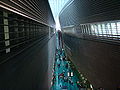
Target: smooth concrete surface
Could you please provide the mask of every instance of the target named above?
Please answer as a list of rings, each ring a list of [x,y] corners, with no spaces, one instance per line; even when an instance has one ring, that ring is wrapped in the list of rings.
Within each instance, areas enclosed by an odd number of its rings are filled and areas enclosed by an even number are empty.
[[[56,46],[56,35],[54,35],[54,37],[49,41],[47,45],[48,45],[48,84],[49,90],[50,90],[51,86],[52,79],[53,75],[53,68],[54,64],[53,66],[55,60],[55,56]]]
[[[7,62],[3,64],[0,65],[0,90],[48,90],[48,66],[50,62],[48,60],[49,57],[48,52],[52,49],[48,48],[50,42],[54,42],[54,38],[55,38],[54,36],[48,41],[49,40],[45,41],[45,40],[40,42],[32,47],[26,50],[20,54],[11,59]],[[54,45],[51,45],[51,48],[54,48]],[[52,51],[50,52],[52,53]],[[52,55],[54,54],[50,54]]]
[[[76,36],[71,36],[66,34],[65,36],[64,34],[64,42],[66,46],[66,50],[68,55],[72,60],[73,62],[77,67],[80,71],[81,72],[86,76],[92,85],[96,88],[102,87],[106,90],[116,90],[120,85],[120,46],[118,45],[104,43],[95,41],[85,40],[78,38],[74,37]]]

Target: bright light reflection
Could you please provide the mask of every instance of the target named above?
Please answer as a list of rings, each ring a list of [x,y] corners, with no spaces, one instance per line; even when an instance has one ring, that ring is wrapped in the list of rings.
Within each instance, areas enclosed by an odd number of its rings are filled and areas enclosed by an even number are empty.
[[[71,76],[73,76],[73,72],[71,72]]]
[[[48,0],[52,11],[53,15],[56,25],[56,30],[61,30],[60,24],[59,21],[59,17],[58,19],[59,15],[60,11],[61,11],[67,2],[71,0]]]
[[[112,37],[118,37],[120,37],[116,35],[120,35],[120,22],[115,22],[117,21],[113,22],[107,22],[109,23],[104,22],[106,23],[102,22],[104,23],[91,24],[91,31],[94,36],[94,34],[98,35],[99,33],[99,36],[103,36],[112,35]],[[113,35],[114,35],[115,36],[113,36]]]
[[[59,19],[57,19],[56,22],[56,30],[61,30]]]
[[[69,77],[70,75],[69,71],[68,73],[67,73]]]

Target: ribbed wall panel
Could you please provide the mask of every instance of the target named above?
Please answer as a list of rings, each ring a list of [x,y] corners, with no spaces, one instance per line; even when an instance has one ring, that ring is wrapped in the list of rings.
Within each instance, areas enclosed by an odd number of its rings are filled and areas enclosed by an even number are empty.
[[[29,18],[36,21],[49,26],[54,26],[55,22],[54,24],[54,21],[51,10],[49,4],[47,0],[1,0],[0,3],[0,7],[5,8],[3,9],[11,10],[11,11],[21,15]]]
[[[118,0],[74,0],[74,2],[67,7],[65,7],[65,8],[60,15],[60,19],[61,25],[62,27],[72,25],[77,25],[83,23],[99,22],[103,21],[118,20],[120,19],[120,1]]]
[[[120,23],[120,0],[75,0],[68,6],[67,4],[61,12],[60,15],[60,23],[62,27],[64,45],[68,56],[73,62],[76,66],[88,79],[95,89],[96,88],[102,87],[106,90],[119,90],[120,82],[120,77],[119,79],[120,74],[119,72],[120,68],[120,64],[119,60],[120,56],[119,54],[120,32],[119,34],[120,28],[119,29]]]

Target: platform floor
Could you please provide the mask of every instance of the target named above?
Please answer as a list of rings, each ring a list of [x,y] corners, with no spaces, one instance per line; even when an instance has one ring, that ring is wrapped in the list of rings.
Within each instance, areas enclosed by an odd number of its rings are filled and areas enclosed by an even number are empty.
[[[60,56],[59,52],[59,50],[57,54],[56,55],[55,66],[54,70],[55,68],[54,77],[54,83],[52,89],[53,90],[59,90],[63,89],[72,90],[79,90],[79,88],[77,84],[77,80],[78,82],[79,80],[75,74],[74,76],[74,71],[70,68],[69,61],[68,61],[64,59],[63,60],[64,55],[63,52]]]
[[[88,90],[88,89],[90,86],[86,86],[91,84],[87,83],[86,82],[84,76],[83,79],[80,80],[79,76],[80,74],[79,75],[75,72],[77,72],[74,68],[73,70],[73,65],[70,64],[73,63],[69,60],[67,60],[67,57],[66,57],[64,49],[60,46],[58,38],[56,38],[57,45],[56,48],[55,61],[53,70],[54,70],[53,76],[53,80],[51,90]],[[89,90],[92,90],[90,88]]]

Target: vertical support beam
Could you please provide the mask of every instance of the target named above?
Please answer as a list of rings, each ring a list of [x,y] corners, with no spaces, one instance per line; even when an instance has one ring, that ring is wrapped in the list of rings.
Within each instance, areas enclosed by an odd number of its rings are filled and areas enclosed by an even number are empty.
[[[97,32],[97,36],[99,36],[99,31],[98,24],[94,24],[96,25]]]
[[[33,31],[34,35],[33,34],[35,40],[35,23],[34,21],[33,27]]]
[[[119,41],[118,33],[117,22],[115,22],[115,27],[117,36],[116,36]]]
[[[103,33],[103,28],[102,24],[99,25],[101,26],[102,38],[104,36]]]
[[[15,28],[14,28],[16,33],[14,34],[16,34],[16,38],[20,37],[19,36],[18,27],[18,21],[14,21]],[[18,41],[20,40],[16,40],[16,43],[20,42]],[[14,18],[17,19],[17,17]]]
[[[106,22],[104,23],[105,25],[106,37],[108,38],[109,37],[107,24]]]
[[[91,26],[89,23],[88,27],[89,25],[89,31],[90,35],[92,35]]]
[[[29,22],[28,20],[27,27],[27,39],[29,39]]]
[[[112,33],[112,29],[111,22],[110,24],[111,36],[114,35]]]
[[[25,39],[25,30],[24,19],[22,18],[21,24],[22,30],[22,35],[24,41]]]
[[[5,43],[5,46],[8,47],[10,45],[9,34],[8,19],[8,13],[7,12],[3,12],[3,15],[4,19],[3,17],[4,30]],[[6,53],[9,53],[10,52],[10,48],[7,48],[6,49]]]

